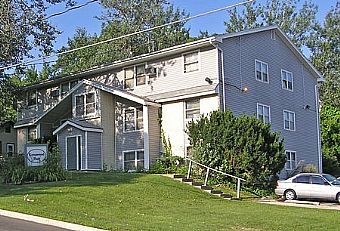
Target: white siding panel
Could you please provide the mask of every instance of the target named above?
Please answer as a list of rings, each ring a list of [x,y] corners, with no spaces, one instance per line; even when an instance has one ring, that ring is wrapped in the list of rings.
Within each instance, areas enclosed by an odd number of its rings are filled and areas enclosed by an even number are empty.
[[[166,139],[170,138],[170,142],[172,147],[173,155],[182,156],[184,156],[185,141],[184,120],[184,103],[182,102],[174,102],[176,103],[172,103],[163,105],[162,110],[162,127],[164,130]]]
[[[200,99],[200,113],[205,115],[211,113],[209,112],[215,111],[219,109],[219,97],[217,96],[211,96],[213,97],[208,97]]]

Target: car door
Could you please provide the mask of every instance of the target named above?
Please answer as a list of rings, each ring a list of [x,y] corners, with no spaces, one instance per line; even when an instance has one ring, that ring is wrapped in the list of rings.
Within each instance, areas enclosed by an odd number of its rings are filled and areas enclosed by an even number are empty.
[[[332,198],[332,190],[331,188],[332,186],[320,176],[316,175],[312,176],[311,177],[311,185],[310,198],[328,200]]]
[[[294,189],[298,198],[309,198],[310,196],[311,185],[310,182],[310,176],[308,175],[303,175],[296,177],[293,181],[294,185]]]

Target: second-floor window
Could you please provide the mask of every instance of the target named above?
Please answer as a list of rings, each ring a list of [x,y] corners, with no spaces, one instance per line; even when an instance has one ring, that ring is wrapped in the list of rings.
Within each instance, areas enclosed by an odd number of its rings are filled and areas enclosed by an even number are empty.
[[[96,93],[93,92],[89,93],[81,95],[77,95],[75,98],[75,109],[76,117],[80,117],[87,116],[94,114],[96,110],[96,99],[95,94]]]
[[[200,116],[200,100],[198,99],[194,99],[185,102],[185,108],[186,118],[187,120],[198,119]]]
[[[293,91],[293,75],[292,73],[285,70],[281,70],[281,76],[282,84],[282,88],[288,90]]]
[[[285,130],[289,130],[294,131],[295,129],[295,113],[290,111],[285,110],[283,111],[284,123],[284,128]]]
[[[138,65],[124,69],[124,88],[127,89],[132,89],[136,86],[138,86],[145,85],[150,78],[152,78],[156,77],[156,71],[154,67],[152,67],[146,68],[146,64],[140,64],[142,65]]]
[[[63,82],[60,86],[60,95],[62,96],[68,93],[70,89],[70,83],[68,82],[64,83]]]
[[[261,104],[257,104],[257,118],[263,122],[266,123],[270,123],[270,107],[266,105]]]
[[[263,82],[267,83],[269,82],[268,71],[268,64],[264,62],[257,60],[255,60],[255,71],[256,79]]]
[[[124,110],[124,132],[136,131],[139,130],[143,129],[143,112],[142,108],[128,108]]]
[[[287,161],[285,165],[285,169],[288,170],[292,170],[296,168],[296,152],[294,151],[286,151],[285,154],[286,152]]]
[[[35,106],[37,103],[37,92],[35,91],[30,91],[29,93],[28,91],[27,98],[27,105],[30,106]]]
[[[197,50],[196,52],[184,54],[183,56],[184,66],[184,73],[192,72],[194,71],[198,71],[199,69],[199,54]]]

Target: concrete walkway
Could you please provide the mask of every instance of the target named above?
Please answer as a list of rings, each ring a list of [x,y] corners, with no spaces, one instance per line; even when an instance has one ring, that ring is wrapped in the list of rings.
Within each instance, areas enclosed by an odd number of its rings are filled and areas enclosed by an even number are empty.
[[[104,231],[106,230],[95,228],[89,227],[81,225],[54,220],[31,215],[24,214],[0,209],[0,216],[4,216],[23,220],[37,223],[47,225],[58,227],[65,229],[77,231]]]
[[[340,210],[340,204],[336,203],[328,202],[319,202],[309,201],[293,200],[279,201],[275,200],[271,200],[263,199],[265,200],[260,200],[259,203],[266,204],[278,205],[285,206],[299,207],[310,208],[324,209],[335,210]]]

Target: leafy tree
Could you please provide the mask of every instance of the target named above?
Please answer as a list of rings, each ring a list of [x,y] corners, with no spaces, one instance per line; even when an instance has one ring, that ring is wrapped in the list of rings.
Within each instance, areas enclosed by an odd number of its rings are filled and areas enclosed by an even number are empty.
[[[104,22],[99,36],[91,36],[84,30],[78,30],[75,36],[68,41],[68,46],[61,49],[64,51],[80,47],[86,45],[104,41],[110,39],[115,40],[108,43],[103,43],[99,45],[59,56],[55,68],[58,75],[62,75],[87,69],[91,67],[108,63],[133,56],[158,50],[183,43],[189,39],[189,34],[188,30],[184,28],[184,22],[166,26],[151,30],[150,29],[155,27],[185,18],[187,16],[185,12],[175,8],[164,0],[102,0],[103,7],[107,10],[106,14],[98,18]],[[126,37],[124,35],[132,34],[139,31],[145,31],[144,33],[140,33]],[[121,39],[113,39],[119,37]]]
[[[318,7],[309,0],[305,2],[299,10],[298,6],[299,0],[289,0],[285,1],[279,0],[267,0],[263,6],[261,3],[254,2],[247,4],[245,8],[240,13],[236,8],[229,10],[230,16],[230,21],[225,22],[226,32],[235,32],[247,29],[257,28],[261,26],[273,25],[277,25],[288,35],[295,45],[299,47],[306,44],[310,34],[314,31],[314,27],[316,23],[315,17],[317,12]]]
[[[312,35],[308,45],[312,51],[311,60],[314,66],[322,73],[326,80],[326,82],[322,84],[320,91],[320,97],[323,105],[329,105],[340,108],[340,72],[339,68],[340,64],[340,18],[340,2],[337,2],[335,7],[332,8],[326,16],[325,20],[323,25],[317,25],[315,33]]]
[[[322,143],[323,163],[323,170],[328,173],[335,175],[340,176],[340,117],[340,108],[332,106],[327,105],[322,107],[320,116],[322,117],[321,124]]]
[[[193,158],[200,163],[227,173],[247,179],[246,185],[253,188],[268,189],[272,189],[275,185],[275,177],[282,169],[286,161],[283,142],[278,133],[271,132],[269,124],[265,124],[254,117],[243,115],[238,117],[234,117],[231,111],[221,112],[223,111],[215,111],[206,116],[202,116],[199,120],[190,122],[187,128],[190,142],[193,148]]]

